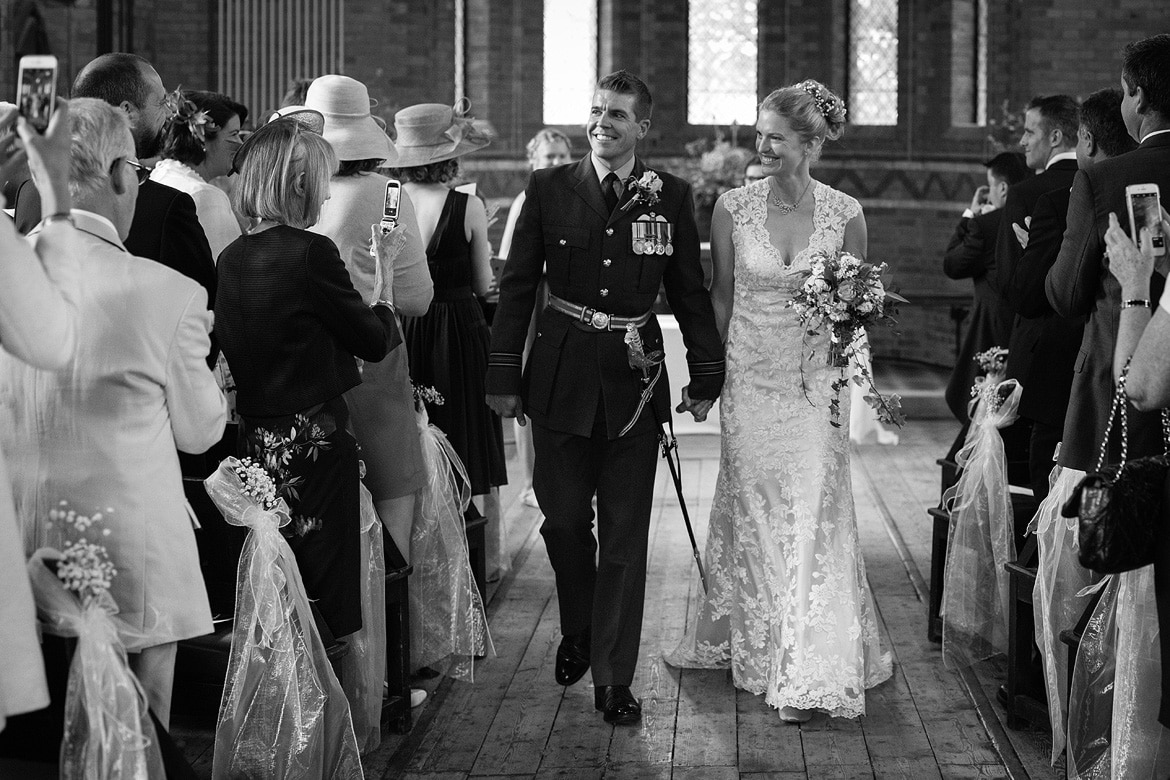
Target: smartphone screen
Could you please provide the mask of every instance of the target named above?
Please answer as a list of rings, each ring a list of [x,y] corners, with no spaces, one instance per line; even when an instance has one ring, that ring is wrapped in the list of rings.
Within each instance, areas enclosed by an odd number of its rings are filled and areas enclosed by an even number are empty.
[[[1165,250],[1165,237],[1162,232],[1161,225],[1161,213],[1158,192],[1134,194],[1129,195],[1133,217],[1133,223],[1131,227],[1132,237],[1136,244],[1139,240],[1140,228],[1147,226],[1150,230],[1154,249],[1157,254],[1163,254]]]
[[[387,184],[385,198],[383,219],[392,221],[397,220],[399,209],[401,186],[396,182],[392,181]]]
[[[54,106],[56,72],[54,68],[39,67],[35,68],[23,67],[20,74],[19,95],[19,112],[42,134],[46,129]]]

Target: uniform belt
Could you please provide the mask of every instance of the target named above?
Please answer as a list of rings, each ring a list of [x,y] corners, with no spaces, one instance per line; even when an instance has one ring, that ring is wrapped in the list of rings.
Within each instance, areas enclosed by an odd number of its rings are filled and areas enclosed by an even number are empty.
[[[550,293],[549,298],[549,308],[566,315],[599,331],[606,331],[623,330],[630,324],[640,328],[649,321],[651,314],[650,310],[636,317],[623,317],[611,315],[593,308],[575,304]]]

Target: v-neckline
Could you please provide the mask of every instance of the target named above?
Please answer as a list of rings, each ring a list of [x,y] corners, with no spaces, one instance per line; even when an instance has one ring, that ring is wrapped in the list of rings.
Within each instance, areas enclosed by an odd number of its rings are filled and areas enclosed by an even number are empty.
[[[771,186],[765,178],[762,190],[763,202],[763,218],[760,223],[760,228],[765,242],[772,250],[779,261],[781,268],[786,271],[791,270],[796,267],[797,263],[805,253],[809,252],[820,229],[817,218],[818,208],[820,204],[819,192],[821,183],[815,179],[811,180],[811,189],[813,211],[812,215],[813,229],[809,236],[807,245],[793,255],[790,261],[786,262],[779,248],[773,243],[771,234],[767,228],[768,208],[768,198],[771,191]]]

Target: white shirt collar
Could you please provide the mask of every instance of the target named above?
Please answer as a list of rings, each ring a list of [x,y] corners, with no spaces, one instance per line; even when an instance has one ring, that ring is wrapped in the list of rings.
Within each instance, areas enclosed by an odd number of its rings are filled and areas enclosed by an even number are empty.
[[[1150,138],[1158,135],[1166,133],[1170,133],[1170,128],[1166,129],[1154,131],[1147,134],[1142,138],[1140,143],[1143,143]]]
[[[590,151],[590,156],[594,169],[599,181],[603,183],[605,178],[611,171],[617,175],[619,181],[624,181],[631,175],[635,162],[636,156],[632,156],[624,165],[617,169],[611,169]]]
[[[1077,157],[1075,151],[1071,152],[1064,152],[1055,154],[1050,157],[1046,164],[1045,169],[1046,170],[1052,167],[1052,165],[1059,161],[1066,160],[1076,161]]]

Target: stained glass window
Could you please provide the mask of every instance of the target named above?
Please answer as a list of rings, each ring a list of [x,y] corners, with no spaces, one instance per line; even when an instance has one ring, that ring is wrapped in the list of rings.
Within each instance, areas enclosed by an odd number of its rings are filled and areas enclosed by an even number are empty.
[[[988,5],[987,0],[953,0],[951,32],[952,42],[952,124],[985,126],[987,120],[987,23]]]
[[[757,79],[758,25],[757,0],[689,0],[688,123],[703,125],[727,125],[733,122],[750,125],[755,122],[758,99]]]
[[[597,77],[597,34],[598,26],[597,3],[580,0],[544,0],[544,55],[543,122],[552,125],[583,125],[586,121]]]
[[[863,125],[896,125],[898,117],[898,0],[850,0],[850,81],[849,111],[851,123]]]

